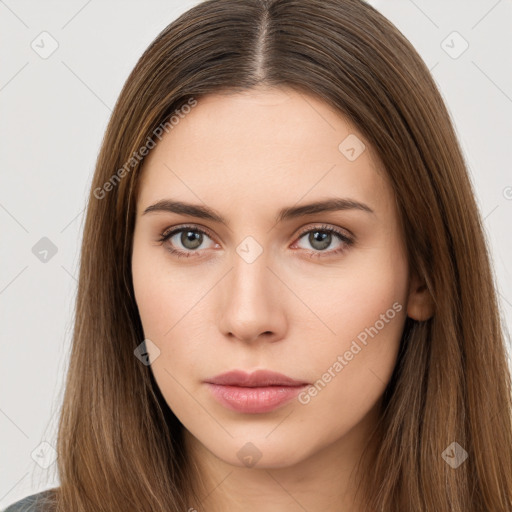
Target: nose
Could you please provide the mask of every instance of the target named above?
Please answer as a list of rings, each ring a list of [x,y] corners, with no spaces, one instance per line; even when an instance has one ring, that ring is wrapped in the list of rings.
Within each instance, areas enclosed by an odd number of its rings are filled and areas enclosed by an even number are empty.
[[[273,342],[283,338],[286,330],[285,299],[286,288],[276,276],[275,272],[269,268],[269,262],[265,252],[254,261],[249,263],[237,254],[234,255],[234,265],[222,283],[220,290],[219,309],[220,320],[219,327],[224,336],[247,343],[254,343],[258,340]]]

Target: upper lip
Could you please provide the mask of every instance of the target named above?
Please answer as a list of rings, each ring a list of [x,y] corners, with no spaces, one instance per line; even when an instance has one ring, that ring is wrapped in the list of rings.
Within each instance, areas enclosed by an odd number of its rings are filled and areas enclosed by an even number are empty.
[[[307,384],[307,382],[299,381],[291,378],[283,374],[267,370],[257,370],[250,374],[240,370],[232,370],[218,375],[205,381],[206,382],[219,385],[227,385],[245,387],[285,386],[301,386]]]

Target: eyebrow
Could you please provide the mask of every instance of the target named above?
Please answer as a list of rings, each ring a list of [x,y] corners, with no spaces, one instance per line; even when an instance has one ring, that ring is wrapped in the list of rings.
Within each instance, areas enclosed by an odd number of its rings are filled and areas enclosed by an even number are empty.
[[[346,210],[358,210],[372,214],[376,213],[367,205],[349,198],[330,198],[325,200],[310,203],[300,206],[285,207],[279,211],[275,219],[276,223],[304,216],[327,212]],[[193,204],[167,199],[163,199],[145,209],[142,215],[152,212],[168,212],[191,216],[208,220],[223,224],[229,226],[228,221],[216,211],[206,206]]]

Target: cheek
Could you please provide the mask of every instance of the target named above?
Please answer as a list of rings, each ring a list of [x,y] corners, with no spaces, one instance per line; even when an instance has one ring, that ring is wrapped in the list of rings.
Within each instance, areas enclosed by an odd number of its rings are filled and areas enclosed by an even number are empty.
[[[185,274],[170,265],[164,248],[149,245],[145,246],[141,243],[135,242],[132,255],[132,275],[135,297],[144,331],[145,337],[162,341],[171,335],[170,331],[173,327],[187,312],[197,299],[196,297],[201,290],[187,279]]]
[[[394,242],[394,238],[383,237],[372,243],[372,247],[363,247],[350,253],[335,267],[327,269],[323,267],[313,268],[307,273],[303,271],[294,276],[290,274],[286,276],[289,282],[293,282],[295,289],[299,291],[300,298],[315,315],[318,321],[304,307],[297,312],[292,323],[300,327],[301,338],[322,339],[321,348],[344,351],[358,335],[364,340],[366,329],[371,329],[378,321],[379,337],[393,339],[399,336],[405,315],[405,306],[407,298],[408,276],[407,260],[399,244]],[[394,321],[397,316],[399,321]]]
[[[350,273],[331,282],[322,300],[315,299],[315,307],[324,313],[323,320],[335,332],[328,342],[317,344],[311,356],[314,385],[303,398],[302,403],[313,410],[342,410],[347,413],[339,423],[331,422],[330,427],[333,435],[361,419],[379,399],[388,383],[394,369],[406,316],[407,287],[408,283],[407,262],[402,252],[395,247],[382,244],[379,250],[369,251],[354,264],[350,266]]]
[[[162,392],[171,408],[180,404],[186,405],[190,397],[183,390],[182,386],[188,381],[191,368],[205,358],[204,349],[205,301],[205,294],[213,283],[206,282],[200,285],[187,273],[170,264],[165,249],[135,242],[132,255],[132,275],[135,297],[145,337],[158,347],[158,357],[152,359],[151,369]],[[192,387],[188,384],[187,389]]]
[[[183,387],[179,385],[185,381],[182,372],[186,372],[194,358],[191,348],[190,338],[179,344],[181,330],[191,321],[186,312],[194,302],[194,297],[187,297],[187,291],[194,288],[180,281],[180,273],[172,270],[171,266],[165,264],[165,254],[153,246],[146,247],[135,242],[132,255],[132,275],[135,297],[144,333],[144,338],[150,340],[154,345],[147,345],[149,353],[153,350],[151,370],[160,389],[167,403],[174,412],[191,409],[190,396],[183,392]],[[189,420],[180,417],[184,422]]]

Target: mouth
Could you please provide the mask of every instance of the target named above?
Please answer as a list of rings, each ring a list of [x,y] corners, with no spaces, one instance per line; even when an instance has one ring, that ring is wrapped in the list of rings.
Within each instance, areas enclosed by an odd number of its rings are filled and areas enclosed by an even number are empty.
[[[309,383],[293,379],[285,375],[267,370],[259,370],[249,374],[239,370],[234,370],[204,381],[215,399],[222,405],[231,410],[243,413],[263,413],[272,411],[284,405],[297,396]]]

